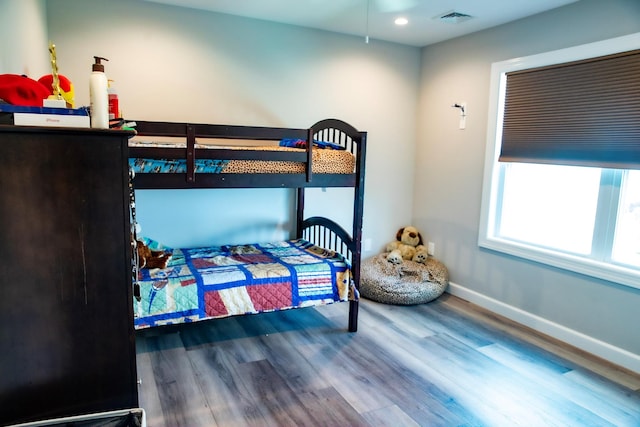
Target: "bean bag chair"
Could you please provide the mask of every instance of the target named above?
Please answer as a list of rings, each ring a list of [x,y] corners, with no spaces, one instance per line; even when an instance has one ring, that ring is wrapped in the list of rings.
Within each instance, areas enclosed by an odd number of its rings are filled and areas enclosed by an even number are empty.
[[[448,271],[442,263],[431,256],[423,263],[419,263],[409,260],[405,260],[399,264],[390,263],[386,258],[387,254],[382,253],[363,261],[361,266],[360,295],[371,300],[387,304],[412,305],[426,303],[440,297],[448,285]]]

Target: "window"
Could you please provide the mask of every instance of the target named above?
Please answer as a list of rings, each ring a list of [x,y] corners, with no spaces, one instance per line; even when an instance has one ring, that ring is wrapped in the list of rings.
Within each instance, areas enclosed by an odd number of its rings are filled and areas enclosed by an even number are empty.
[[[591,252],[597,205],[600,176],[600,170],[593,168],[587,168],[518,163],[504,164],[504,178],[502,188],[501,219],[498,223],[497,235],[503,238],[575,254],[587,255]]]
[[[487,150],[479,240],[479,246],[634,287],[640,288],[640,164],[634,154],[618,156],[622,161],[614,162],[619,139],[609,144],[609,135],[620,133],[616,122],[616,131],[603,132],[601,126],[591,128],[588,133],[605,135],[596,142],[598,153],[579,154],[577,160],[567,158],[575,148],[566,144],[566,135],[558,136],[550,130],[549,118],[541,119],[544,129],[528,124],[514,131],[510,121],[508,130],[504,120],[514,114],[504,107],[510,87],[506,76],[526,74],[530,69],[549,69],[555,64],[565,64],[570,61],[589,62],[591,58],[640,49],[640,33],[602,42],[493,64]],[[640,150],[640,140],[634,135],[621,141],[633,150]],[[640,87],[640,71],[634,62],[634,85]],[[526,143],[519,155],[513,136]],[[595,144],[581,144],[579,150],[589,151]],[[562,125],[564,119],[554,112],[554,120]],[[536,114],[547,114],[545,107],[537,108]],[[503,138],[511,145],[504,151]],[[582,132],[586,127],[581,123],[578,127]],[[593,86],[575,85],[580,89]],[[634,103],[638,104],[637,88]]]
[[[640,170],[634,170],[632,171],[627,171],[622,181],[622,185],[620,201],[617,213],[615,236],[612,251],[612,261],[632,265],[640,268]]]

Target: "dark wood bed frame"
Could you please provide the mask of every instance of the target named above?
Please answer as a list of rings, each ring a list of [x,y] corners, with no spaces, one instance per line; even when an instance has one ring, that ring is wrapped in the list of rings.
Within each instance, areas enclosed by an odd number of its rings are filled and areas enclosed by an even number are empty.
[[[340,253],[351,262],[354,284],[359,288],[360,275],[366,146],[367,133],[359,131],[341,120],[327,118],[306,129],[220,125],[141,121],[135,121],[137,134],[143,136],[186,138],[186,148],[129,147],[129,158],[170,159],[187,159],[187,173],[137,173],[134,181],[135,189],[235,188],[297,188],[296,207],[297,216],[295,235],[317,245]],[[278,141],[287,138],[326,141],[342,145],[355,156],[355,171],[351,174],[338,174],[312,173],[312,152],[310,148],[299,152],[287,152],[256,150],[204,149],[195,148],[196,138]],[[350,234],[331,219],[318,217],[304,219],[305,188],[341,187],[354,188],[353,215],[353,230]],[[195,163],[197,159],[294,161],[305,163],[305,173],[195,173]],[[358,300],[350,301],[348,331],[357,331]]]

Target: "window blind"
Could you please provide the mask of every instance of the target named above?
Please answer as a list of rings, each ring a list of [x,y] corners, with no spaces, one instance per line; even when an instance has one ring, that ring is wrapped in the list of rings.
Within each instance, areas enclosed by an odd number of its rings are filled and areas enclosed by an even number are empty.
[[[505,162],[521,162],[632,169],[640,169],[640,49],[621,53],[549,66],[507,73],[501,153],[499,160]]]

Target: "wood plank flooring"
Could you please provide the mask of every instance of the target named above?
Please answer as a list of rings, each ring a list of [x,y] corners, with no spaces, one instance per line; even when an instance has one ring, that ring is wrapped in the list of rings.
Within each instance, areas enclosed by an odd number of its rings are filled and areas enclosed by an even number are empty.
[[[615,366],[493,314],[451,295],[446,294],[434,302],[417,306],[393,306],[362,300],[360,305],[359,332],[346,332],[348,304],[334,304],[329,306],[223,319],[187,325],[139,331],[137,337],[140,404],[145,410],[149,427],[251,426],[640,426],[640,376]]]

